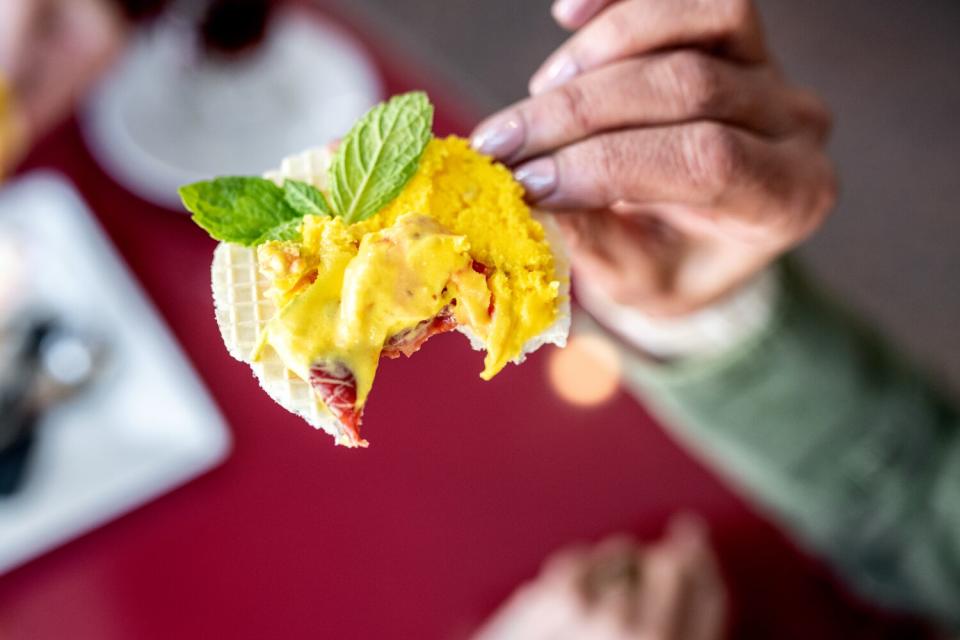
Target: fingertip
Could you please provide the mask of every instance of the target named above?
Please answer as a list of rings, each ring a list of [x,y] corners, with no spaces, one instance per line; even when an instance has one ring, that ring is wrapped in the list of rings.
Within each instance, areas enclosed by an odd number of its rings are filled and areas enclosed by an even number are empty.
[[[631,553],[638,547],[633,537],[626,533],[618,532],[607,537],[598,543],[594,549],[593,556],[596,558],[600,558],[612,556],[621,556],[625,554]]]
[[[551,13],[555,21],[561,26],[568,29],[574,29],[580,26],[582,23],[579,17],[582,5],[584,4],[583,0],[556,0],[551,7]]]
[[[527,200],[532,203],[540,202],[554,194],[557,188],[558,180],[558,174],[556,162],[553,158],[548,156],[533,160],[522,165],[515,170],[514,177],[525,189]]]
[[[708,528],[707,522],[701,515],[691,511],[683,511],[672,517],[668,525],[668,531],[672,534],[689,537],[699,536],[701,537],[706,535]]]
[[[683,556],[700,556],[709,546],[709,529],[706,521],[700,515],[690,512],[683,512],[674,517],[670,522],[667,530],[668,544]]]
[[[556,22],[561,26],[569,30],[577,29],[584,25],[596,12],[603,3],[603,0],[556,0],[551,7],[551,13]]]
[[[478,125],[472,134],[470,140],[472,146],[481,153],[505,161],[516,155],[524,145],[526,134],[522,119],[516,110],[508,110],[489,117]]]
[[[582,565],[586,554],[586,549],[581,545],[577,545],[559,550],[548,556],[546,560],[542,563],[540,571],[540,577],[548,580],[565,579],[572,575],[577,573]]]

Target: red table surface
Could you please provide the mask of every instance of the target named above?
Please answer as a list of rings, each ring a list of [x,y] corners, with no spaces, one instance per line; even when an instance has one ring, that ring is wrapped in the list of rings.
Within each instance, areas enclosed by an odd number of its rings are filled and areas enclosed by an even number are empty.
[[[214,321],[208,276],[213,242],[187,218],[145,203],[113,182],[93,161],[73,121],[37,148],[25,168],[57,168],[74,182],[182,344],[231,426],[236,446],[226,463],[199,479],[0,579],[0,636],[6,639],[335,638],[462,639],[555,548],[625,530],[647,540],[659,535],[668,516],[681,509],[699,512],[710,522],[734,604],[733,636],[740,638],[844,638],[917,637],[917,627],[870,611],[838,588],[828,571],[804,555],[662,431],[635,400],[623,393],[600,409],[573,409],[554,395],[545,376],[549,350],[541,350],[522,367],[509,367],[489,384],[478,379],[482,359],[456,334],[434,338],[414,359],[384,362],[365,417],[369,450],[345,450],[277,406],[260,390],[248,369],[226,355]],[[466,133],[473,118],[425,72],[367,28],[348,27],[372,48],[390,92],[427,87],[437,104],[437,131]]]

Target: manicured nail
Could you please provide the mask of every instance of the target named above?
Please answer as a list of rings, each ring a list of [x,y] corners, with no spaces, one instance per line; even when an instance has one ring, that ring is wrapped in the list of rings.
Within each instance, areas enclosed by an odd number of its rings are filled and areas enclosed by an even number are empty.
[[[552,14],[557,21],[563,25],[569,27],[579,27],[584,20],[594,11],[594,7],[597,3],[596,0],[557,0],[552,7]]]
[[[561,54],[553,59],[544,69],[533,77],[530,84],[530,91],[532,95],[537,95],[562,84],[574,77],[579,73],[579,69],[577,65],[569,55],[565,54]]]
[[[575,21],[581,5],[583,4],[582,0],[557,0],[552,7],[552,13],[556,20],[564,24],[568,24]]]
[[[557,171],[555,161],[548,157],[535,160],[521,166],[514,173],[515,178],[524,186],[528,199],[533,200],[538,200],[550,195],[557,187]]]
[[[471,142],[475,149],[485,154],[501,159],[507,159],[518,151],[523,144],[525,137],[523,125],[519,118],[509,113],[496,116],[481,125],[472,137]]]

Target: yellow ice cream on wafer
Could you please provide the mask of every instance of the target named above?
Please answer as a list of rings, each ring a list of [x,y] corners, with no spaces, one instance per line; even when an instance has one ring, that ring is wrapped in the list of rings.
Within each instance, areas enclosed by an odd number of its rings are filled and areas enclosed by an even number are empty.
[[[213,282],[218,324],[231,355],[250,364],[265,390],[282,405],[335,436],[338,445],[367,446],[360,434],[361,416],[381,358],[413,354],[431,336],[454,329],[465,334],[474,348],[486,351],[481,377],[486,380],[545,344],[564,345],[569,327],[569,269],[549,217],[538,219],[524,202],[524,192],[507,167],[475,151],[463,137],[434,138],[431,129],[433,108],[424,94],[412,91],[373,108],[348,133],[335,154],[328,147],[290,158],[264,178],[226,177],[185,186],[179,191],[195,222],[223,243],[214,255]]]
[[[370,388],[385,341],[434,317],[454,301],[455,319],[483,340],[487,352],[482,378],[489,379],[520,354],[525,344],[555,322],[559,290],[553,255],[540,224],[530,214],[521,190],[507,168],[474,151],[465,139],[452,137],[430,141],[417,173],[393,202],[367,220],[348,226],[338,218],[311,216],[304,218],[300,243],[270,242],[257,248],[262,273],[273,282],[280,312],[268,325],[265,342],[276,350],[290,369],[306,379],[316,361],[330,361],[344,364],[357,378],[357,405],[362,405]]]

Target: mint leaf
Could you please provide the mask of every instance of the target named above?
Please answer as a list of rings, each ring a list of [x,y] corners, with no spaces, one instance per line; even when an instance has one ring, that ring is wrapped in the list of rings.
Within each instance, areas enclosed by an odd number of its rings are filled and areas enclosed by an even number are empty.
[[[193,220],[217,240],[248,246],[271,240],[293,240],[299,237],[302,218],[307,215],[339,215],[349,224],[368,218],[395,199],[416,172],[423,153],[432,136],[433,108],[424,92],[412,92],[395,97],[371,109],[347,135],[333,160],[331,168],[331,205],[322,192],[307,183],[295,180],[286,180],[282,188],[267,179],[248,177],[226,177],[184,186],[179,192],[185,206],[193,215]]]
[[[424,92],[412,92],[395,97],[371,109],[351,130],[340,145],[331,167],[331,197],[334,209],[347,223],[362,221],[389,204],[400,192],[417,171],[420,159],[432,135],[433,108]]]
[[[254,244],[259,244],[269,241],[296,241],[301,239],[301,232],[302,218],[299,217],[285,222],[268,230],[256,240]]]
[[[269,180],[251,177],[224,177],[180,187],[179,192],[185,207],[193,214],[192,219],[217,240],[248,246],[253,246],[279,235],[284,239],[293,239],[297,234],[290,231],[290,224],[297,226],[303,215],[286,201],[284,190]]]
[[[289,179],[284,182],[283,189],[286,202],[302,215],[333,216],[332,211],[323,194],[320,190],[305,182]]]

